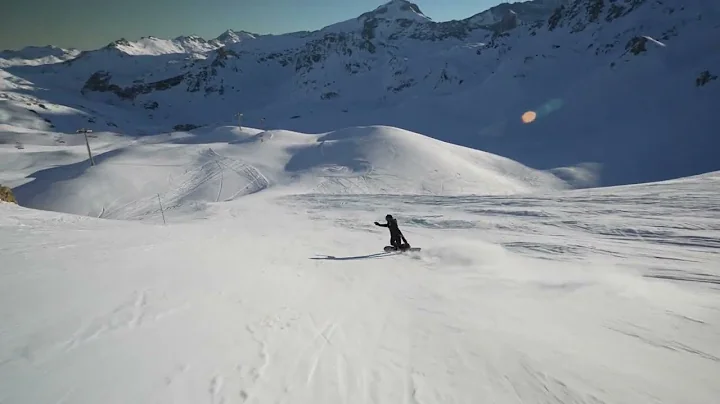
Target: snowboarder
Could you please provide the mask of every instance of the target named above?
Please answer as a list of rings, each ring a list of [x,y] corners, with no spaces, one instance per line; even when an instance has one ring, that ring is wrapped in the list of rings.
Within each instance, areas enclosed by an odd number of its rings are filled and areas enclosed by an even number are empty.
[[[397,222],[398,221],[389,214],[385,218],[388,223],[382,224],[383,223],[374,222],[374,224],[381,227],[385,227],[389,228],[390,234],[390,245],[397,250],[401,249],[410,248],[409,244],[400,230],[398,226]],[[400,244],[401,238],[404,244]]]

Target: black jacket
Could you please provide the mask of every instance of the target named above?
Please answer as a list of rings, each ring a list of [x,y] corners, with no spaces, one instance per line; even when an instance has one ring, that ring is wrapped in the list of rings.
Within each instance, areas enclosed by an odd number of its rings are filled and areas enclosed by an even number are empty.
[[[394,219],[390,219],[387,223],[381,223],[375,222],[376,225],[381,227],[385,227],[389,228],[391,235],[402,235],[402,233],[399,229],[397,222],[397,220],[393,218]]]

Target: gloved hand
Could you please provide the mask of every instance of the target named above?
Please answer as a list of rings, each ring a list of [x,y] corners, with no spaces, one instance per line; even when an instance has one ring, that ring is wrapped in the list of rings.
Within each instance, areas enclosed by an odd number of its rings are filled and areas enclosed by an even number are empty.
[[[380,225],[379,224],[377,221],[373,223],[376,225]]]

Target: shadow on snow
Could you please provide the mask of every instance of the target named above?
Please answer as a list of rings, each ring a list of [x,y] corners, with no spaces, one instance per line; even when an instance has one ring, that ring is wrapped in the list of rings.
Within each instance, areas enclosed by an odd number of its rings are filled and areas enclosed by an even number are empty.
[[[393,252],[382,252],[380,253],[376,253],[365,255],[353,256],[343,257],[339,257],[328,255],[324,255],[317,257],[312,257],[309,259],[316,260],[356,260],[367,259],[380,258],[396,254]]]

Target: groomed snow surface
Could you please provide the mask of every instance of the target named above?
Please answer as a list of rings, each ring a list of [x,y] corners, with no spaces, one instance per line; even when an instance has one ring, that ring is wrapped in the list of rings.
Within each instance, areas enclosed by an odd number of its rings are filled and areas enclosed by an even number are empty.
[[[498,156],[449,144],[397,128],[373,126],[316,134],[221,127],[135,138],[104,132],[91,139],[96,165],[91,168],[82,136],[68,134],[61,146],[49,141],[54,134],[5,132],[0,150],[0,183],[11,185],[22,207],[0,202],[0,403],[394,403],[717,403],[720,392],[720,172],[665,182],[609,188],[573,190],[557,177]],[[417,253],[383,253],[389,237],[386,229],[372,225],[389,213],[395,215],[410,244],[423,249]],[[12,137],[22,140],[24,149],[15,149]]]

